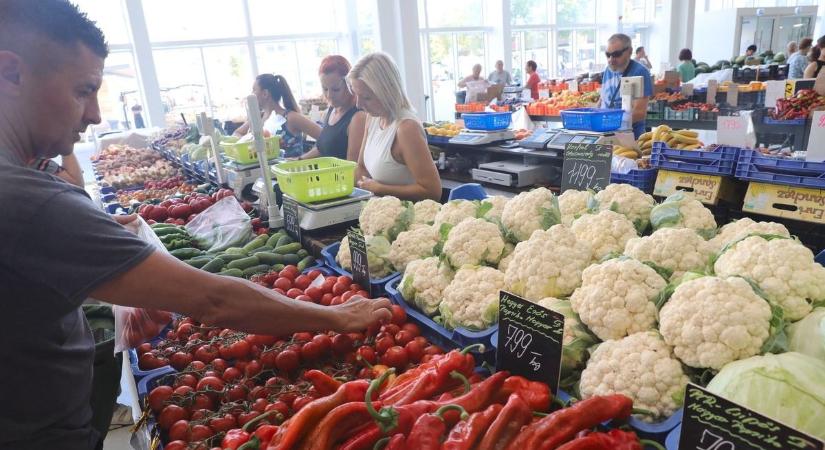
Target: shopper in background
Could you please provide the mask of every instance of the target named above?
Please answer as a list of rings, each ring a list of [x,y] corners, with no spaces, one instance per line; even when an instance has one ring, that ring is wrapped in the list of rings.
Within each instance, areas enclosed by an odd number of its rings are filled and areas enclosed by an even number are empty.
[[[504,70],[504,66],[503,61],[499,60],[495,62],[495,71],[491,72],[488,77],[488,81],[492,84],[501,85],[509,85],[513,83],[511,75],[509,72]]]
[[[816,46],[811,49],[808,55],[808,65],[804,71],[803,78],[816,78],[825,63],[825,55],[820,47]]]
[[[357,98],[357,105],[369,115],[366,121],[366,130],[355,175],[358,187],[368,190],[377,195],[390,195],[406,200],[420,200],[428,198],[438,201],[441,196],[441,182],[430,152],[422,125],[415,115],[410,102],[406,95],[398,68],[389,55],[379,52],[366,55],[356,63],[347,78]]]
[[[652,70],[652,65],[649,60],[646,54],[645,48],[642,46],[636,48],[635,55],[634,59],[645,67],[649,70]]]
[[[482,81],[485,79],[481,76],[482,66],[479,64],[475,64],[472,69],[472,74],[467,76],[458,82],[458,88],[466,88],[469,82],[478,81]]]
[[[812,38],[806,37],[799,41],[798,50],[788,59],[789,69],[788,79],[798,79],[804,77],[804,71],[808,63],[807,58],[813,42]]]
[[[788,58],[797,52],[798,50],[797,42],[795,41],[791,41],[787,43],[786,48],[786,58]]]
[[[753,44],[751,45],[749,45],[746,49],[745,55],[743,56],[750,57],[754,56],[757,50],[757,46]]]
[[[523,88],[531,90],[531,97],[535,100],[539,98],[538,90],[538,86],[540,82],[540,78],[536,71],[537,71],[537,65],[535,61],[530,60],[525,63],[525,71],[528,76],[527,80]]]
[[[306,302],[298,302],[243,279],[215,275],[192,267],[142,241],[122,226],[138,216],[111,216],[103,212],[82,189],[26,165],[27,161],[70,154],[82,131],[101,120],[97,95],[103,81],[103,69],[108,50],[103,33],[70,3],[63,0],[0,0],[0,208],[7,220],[0,221],[0,300],[0,315],[4,322],[0,330],[0,357],[5,369],[0,372],[0,450],[25,450],[44,449],[79,450],[102,449],[102,442],[91,425],[92,413],[90,402],[95,342],[80,306],[88,296],[112,304],[178,312],[208,324],[268,335],[287,335],[293,332],[319,330],[358,331],[391,317],[389,301],[358,299],[330,308]]]
[[[680,75],[681,82],[685,83],[695,78],[695,67],[693,62],[692,51],[689,49],[685,48],[680,51],[678,58],[681,62],[677,69]]]
[[[319,76],[323,94],[329,106],[324,119],[324,124],[317,141],[316,147],[298,158],[303,160],[323,156],[357,161],[364,133],[366,114],[357,108],[355,97],[346,81],[346,76],[351,68],[349,61],[341,55],[329,55],[322,60],[319,69]]]
[[[298,157],[304,153],[305,134],[317,140],[320,135],[321,127],[302,114],[299,107],[285,78],[281,75],[263,74],[257,77],[253,85],[253,93],[256,97],[262,112],[262,119],[265,124],[269,120],[283,123],[280,129],[281,147],[284,151],[287,158]],[[250,125],[248,121],[233,133],[237,136],[242,136],[248,132]]]
[[[653,95],[652,81],[649,70],[638,62],[631,59],[632,43],[630,37],[624,34],[614,34],[608,40],[606,54],[608,65],[602,75],[601,100],[603,108],[621,109],[622,103],[620,90],[621,78],[639,76],[643,77],[643,97],[633,100],[632,107],[631,122],[634,134],[637,139],[644,132],[648,101],[648,97]]]

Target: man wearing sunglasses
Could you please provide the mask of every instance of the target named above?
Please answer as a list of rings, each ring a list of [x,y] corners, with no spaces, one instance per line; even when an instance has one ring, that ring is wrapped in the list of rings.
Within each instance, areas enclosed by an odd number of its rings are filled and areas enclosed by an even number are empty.
[[[652,82],[649,70],[640,63],[632,59],[632,41],[626,34],[614,34],[609,38],[606,53],[608,65],[602,76],[601,100],[603,108],[611,108],[618,109],[622,108],[622,102],[620,89],[622,77],[632,77],[639,76],[643,77],[644,83],[643,97],[632,101],[632,108],[631,121],[636,139],[645,131],[645,119],[647,111],[648,99],[652,94]]]

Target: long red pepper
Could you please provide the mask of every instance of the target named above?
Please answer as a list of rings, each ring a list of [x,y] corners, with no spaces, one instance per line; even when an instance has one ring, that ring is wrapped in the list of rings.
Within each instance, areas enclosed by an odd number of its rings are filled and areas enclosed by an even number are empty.
[[[453,427],[442,446],[442,450],[469,450],[474,449],[477,444],[501,411],[504,405],[499,404],[493,404],[483,411],[471,414],[469,418],[461,421]]]
[[[509,442],[513,440],[520,429],[531,421],[533,415],[529,405],[516,393],[512,393],[500,413],[495,419],[485,434],[477,448],[480,450],[504,450]]]
[[[439,450],[441,446],[441,441],[447,429],[447,424],[443,416],[446,412],[451,410],[458,411],[461,415],[461,419],[466,419],[468,415],[464,408],[457,405],[446,405],[441,407],[432,414],[426,414],[417,419],[406,440],[407,448],[418,450]]]
[[[337,407],[331,411],[305,439],[305,444],[301,447],[310,450],[331,450],[345,435],[351,428],[370,420],[370,415],[366,403],[362,402],[350,402]]]
[[[321,395],[326,396],[335,393],[342,383],[322,371],[315,369],[304,371],[303,378],[310,382],[313,386]]]
[[[221,442],[221,448],[224,449],[236,450],[249,441],[253,435],[248,431],[255,425],[265,419],[272,417],[277,417],[283,420],[283,416],[275,411],[271,411],[258,415],[245,424],[242,428],[229,430],[223,438]]]
[[[612,429],[605,433],[600,432],[590,433],[585,436],[577,438],[559,447],[558,450],[587,450],[591,449],[618,450],[643,450],[643,446],[635,433],[631,431],[624,431],[617,429]]]
[[[533,411],[543,412],[549,409],[552,399],[552,395],[549,385],[539,382],[531,381],[521,376],[511,376],[505,380],[502,388],[499,392],[496,399],[497,403],[505,403],[512,393],[517,393],[528,404]]]
[[[521,430],[518,437],[513,440],[507,448],[511,450],[523,450],[527,448],[539,450],[551,450],[574,438],[578,432],[592,428],[603,422],[613,419],[625,419],[630,416],[632,409],[632,399],[620,394],[605,396],[598,396],[577,402],[571,406],[554,412]]]
[[[451,373],[455,371],[469,377],[474,373],[475,359],[469,352],[477,347],[483,349],[483,345],[479,344],[459,350],[453,350],[442,357],[422,365],[417,369],[413,369],[416,373],[414,378],[404,378],[405,374],[397,378],[395,384],[391,386],[382,393],[379,399],[386,404],[396,404],[402,399],[410,400],[410,391],[416,392],[417,397],[411,401],[433,397],[435,393],[430,390],[444,385],[445,381],[449,379]]]

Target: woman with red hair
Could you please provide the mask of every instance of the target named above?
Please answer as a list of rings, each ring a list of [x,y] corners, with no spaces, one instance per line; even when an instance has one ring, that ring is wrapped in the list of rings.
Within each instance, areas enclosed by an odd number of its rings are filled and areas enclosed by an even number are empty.
[[[329,55],[322,60],[319,70],[319,75],[324,96],[329,106],[324,120],[324,124],[315,148],[303,155],[298,159],[308,159],[323,156],[330,156],[353,161],[357,161],[364,134],[366,115],[356,107],[356,100],[347,83],[345,78],[351,68],[350,63],[341,55]]]

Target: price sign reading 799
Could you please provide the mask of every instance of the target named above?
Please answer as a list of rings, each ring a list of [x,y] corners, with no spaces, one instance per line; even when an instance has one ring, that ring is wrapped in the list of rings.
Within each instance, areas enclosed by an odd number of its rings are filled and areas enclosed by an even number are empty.
[[[563,315],[530,302],[507,292],[501,290],[499,310],[499,331],[496,364],[498,370],[507,370],[513,374],[523,376],[531,380],[547,383],[555,393],[558,388],[561,364],[564,319]]]
[[[605,188],[610,181],[612,154],[612,145],[570,143],[565,145],[563,161],[561,191],[563,192],[569,189],[582,190],[592,190],[597,192]]]

